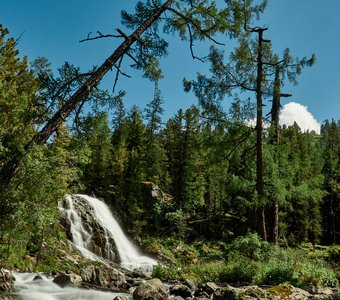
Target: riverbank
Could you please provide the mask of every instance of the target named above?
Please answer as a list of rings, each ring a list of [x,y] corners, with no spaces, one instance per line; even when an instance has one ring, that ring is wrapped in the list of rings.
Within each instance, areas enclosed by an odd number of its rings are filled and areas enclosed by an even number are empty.
[[[1,270],[0,282],[5,284],[5,291],[0,295],[0,299],[32,299],[121,299],[145,300],[149,299],[160,300],[166,300],[172,298],[178,300],[187,299],[206,300],[204,299],[222,300],[233,299],[311,299],[340,299],[340,289],[336,288],[318,288],[312,285],[307,286],[303,288],[297,288],[288,283],[284,283],[274,286],[259,286],[255,285],[239,286],[234,286],[224,283],[206,282],[201,284],[197,284],[189,279],[181,282],[165,283],[157,278],[151,278],[141,270],[136,270],[132,272],[124,269],[105,266],[89,266],[85,269],[80,271],[80,275],[73,273],[68,274],[64,273],[51,276],[34,273],[18,273],[11,277],[11,272],[5,270]],[[7,290],[10,286],[13,290]],[[0,284],[2,289],[4,284]]]

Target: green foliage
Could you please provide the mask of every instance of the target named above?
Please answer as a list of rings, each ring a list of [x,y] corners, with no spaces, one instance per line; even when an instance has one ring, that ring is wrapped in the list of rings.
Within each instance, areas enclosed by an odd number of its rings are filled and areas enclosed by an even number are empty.
[[[202,241],[197,242],[190,246],[172,239],[153,240],[146,243],[148,249],[158,253],[162,253],[177,263],[174,265],[167,264],[156,267],[153,275],[165,280],[178,280],[187,278],[191,278],[198,282],[205,282],[210,281],[240,284],[275,285],[287,282],[293,285],[301,287],[312,284],[318,287],[328,286],[335,287],[339,284],[334,271],[321,259],[317,259],[305,250],[281,248],[263,241],[255,234],[247,234],[246,236],[235,239],[230,245],[222,243],[214,244],[208,244]],[[214,251],[221,254],[217,257],[210,257],[209,252]]]
[[[263,241],[256,233],[248,233],[247,235],[240,237],[236,238],[230,245],[227,250],[227,252],[232,254],[237,253],[249,259],[260,260],[264,259],[263,255],[267,255],[267,254],[272,246],[268,243]],[[229,260],[233,260],[230,257]]]

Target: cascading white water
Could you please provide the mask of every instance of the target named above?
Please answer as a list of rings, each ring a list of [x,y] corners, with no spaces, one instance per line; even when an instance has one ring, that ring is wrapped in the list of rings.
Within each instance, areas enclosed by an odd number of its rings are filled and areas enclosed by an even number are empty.
[[[125,295],[122,293],[118,293],[106,292],[95,290],[91,290],[81,289],[73,287],[66,287],[62,288],[52,282],[52,279],[48,278],[43,275],[39,275],[40,279],[36,280],[35,279],[36,274],[32,273],[18,273],[14,274],[15,278],[14,288],[15,292],[11,295],[18,295],[19,299],[28,300],[67,300],[78,299],[89,300],[93,299],[110,300],[114,299],[114,297],[120,295]]]
[[[132,242],[126,237],[118,223],[113,216],[108,206],[103,202],[96,198],[85,195],[73,195],[86,203],[91,209],[91,214],[94,219],[103,229],[106,241],[104,249],[100,249],[100,254],[104,251],[105,255],[100,255],[106,258],[111,259],[115,256],[110,247],[110,240],[114,240],[119,256],[121,265],[126,268],[131,269],[138,267],[142,267],[147,270],[151,270],[152,266],[157,264],[157,261],[149,257],[140,254],[139,252]],[[93,246],[91,242],[93,233],[91,228],[85,227],[81,218],[74,206],[74,202],[72,196],[67,196],[65,201],[59,203],[59,209],[65,213],[71,224],[70,231],[72,235],[72,241],[85,257],[94,260],[100,260],[100,257],[93,252]]]

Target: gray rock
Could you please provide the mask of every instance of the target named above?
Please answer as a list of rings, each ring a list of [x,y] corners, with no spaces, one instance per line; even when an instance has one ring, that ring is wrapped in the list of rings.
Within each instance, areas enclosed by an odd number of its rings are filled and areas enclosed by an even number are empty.
[[[112,300],[129,300],[129,298],[127,296],[119,295],[117,296]]]
[[[309,299],[314,300],[340,300],[340,290],[333,290],[328,288],[324,288],[321,290],[326,290],[326,293],[319,293],[320,291],[319,289],[316,294],[315,294]]]
[[[228,285],[223,288],[221,288],[217,290],[213,293],[212,298],[214,300],[222,300],[229,299],[233,300],[234,299],[238,299],[239,296],[241,292],[241,289],[237,288]]]
[[[53,282],[61,287],[64,287],[68,285],[80,285],[82,282],[82,278],[79,276],[75,274],[60,274],[54,278]]]
[[[170,293],[176,296],[180,296],[185,299],[185,298],[190,297],[192,296],[192,292],[189,287],[183,284],[179,284],[172,286],[170,289]]]
[[[285,283],[270,288],[267,290],[267,294],[270,299],[275,300],[285,299],[300,300],[304,300],[308,299],[312,297],[312,295],[303,289],[297,288],[289,284]]]
[[[133,277],[142,278],[150,278],[149,274],[146,271],[146,270],[141,267],[134,269],[132,275]]]
[[[180,296],[173,296],[175,297],[171,297],[170,300],[186,300]]]
[[[89,284],[98,286],[103,287],[110,285],[118,288],[126,285],[127,283],[125,274],[118,270],[114,268],[107,268],[95,266],[89,266],[81,270],[80,275],[84,283],[88,283]]]
[[[167,291],[163,283],[157,278],[153,278],[140,285],[134,290],[133,295],[133,299],[136,300],[165,300],[169,298],[168,292]]]
[[[42,276],[38,274],[32,279],[34,280],[32,281],[43,280]]]
[[[74,208],[81,219],[83,228],[88,236],[89,234],[90,238],[88,247],[90,248],[89,250],[93,252],[97,255],[104,258],[114,262],[118,262],[118,253],[117,249],[114,239],[107,235],[105,230],[96,220],[91,212],[92,211],[92,207],[78,195],[71,195],[72,199],[74,203]],[[65,227],[66,235],[69,240],[72,240],[71,225],[71,221],[67,218],[67,214],[64,212],[61,213],[61,224]],[[61,206],[68,210],[68,202],[63,199]]]
[[[14,278],[10,271],[4,269],[0,269],[0,293],[4,292],[7,293],[12,291],[13,287]]]
[[[185,279],[184,284],[190,288],[190,290],[194,291],[195,289],[196,291],[196,285],[193,281],[189,279]]]
[[[212,282],[208,282],[204,284],[203,283],[202,287],[205,292],[209,295],[213,294],[215,292],[219,289],[219,287],[216,283]]]

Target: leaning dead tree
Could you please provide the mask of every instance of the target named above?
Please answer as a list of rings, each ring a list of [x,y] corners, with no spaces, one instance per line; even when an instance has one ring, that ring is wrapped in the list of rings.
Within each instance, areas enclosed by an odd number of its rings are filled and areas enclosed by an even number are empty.
[[[141,36],[146,30],[152,26],[166,10],[170,7],[174,0],[168,0],[162,5],[156,7],[152,15],[129,36],[124,35],[124,40],[117,48],[92,75],[88,79],[64,104],[53,116],[46,124],[32,139],[24,148],[25,152],[29,150],[35,145],[43,145],[62,124],[66,121],[68,117],[77,106],[81,102],[88,97],[91,91],[100,81],[107,72],[112,69],[120,59]],[[12,158],[3,166],[0,172],[0,188],[5,187],[17,173],[20,167],[23,155],[22,151],[14,154]]]

